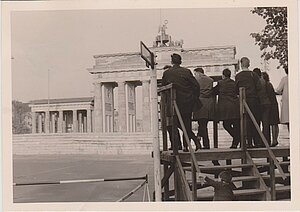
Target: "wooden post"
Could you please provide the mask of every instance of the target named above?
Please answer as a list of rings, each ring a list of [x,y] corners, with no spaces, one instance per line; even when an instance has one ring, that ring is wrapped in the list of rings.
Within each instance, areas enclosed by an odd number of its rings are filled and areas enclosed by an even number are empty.
[[[192,171],[192,197],[193,201],[197,201],[197,183],[196,172],[195,165],[192,163],[195,163],[191,160],[192,161],[191,165]]]
[[[178,118],[175,110],[176,98],[176,91],[172,86],[171,91],[171,106],[172,122],[172,143],[174,155],[178,155],[178,143],[175,142],[176,133],[178,129],[177,126],[177,120]]]
[[[217,108],[216,100],[216,96],[214,96],[214,105],[213,109],[214,107],[214,113],[213,111],[214,116],[213,125],[213,136],[214,144],[214,148],[218,148],[218,119],[216,115],[216,106]]]
[[[154,166],[154,174],[155,194],[155,201],[159,202],[162,198],[161,197],[161,185],[160,164],[160,150],[158,126],[158,107],[157,86],[157,75],[156,64],[154,67],[150,72],[151,95],[151,104],[152,110],[151,114],[152,126],[152,130],[153,146]]]
[[[161,92],[160,110],[161,126],[162,130],[163,144],[163,151],[167,151],[168,150],[167,139],[167,131],[166,114],[166,96],[165,92]]]
[[[161,126],[162,130],[163,144],[163,151],[167,151],[168,150],[167,141],[167,131],[166,114],[166,96],[165,92],[161,92],[160,110]],[[168,177],[167,181],[164,186],[164,194],[163,198],[166,202],[169,198],[169,179]],[[164,174],[165,176],[168,170],[168,164],[164,163],[163,168],[164,170]]]
[[[245,89],[246,88],[243,87],[239,88],[239,92],[240,108],[240,119],[241,137],[241,141],[242,157],[242,163],[246,163],[246,152],[247,148],[246,143],[246,115],[244,106],[244,102],[246,98],[245,93]]]
[[[175,197],[175,201],[181,200],[180,199],[180,194],[178,180],[179,182],[179,173],[177,164],[175,163],[177,163],[175,160],[174,164],[175,162],[174,173],[174,187]]]
[[[270,174],[270,181],[271,195],[271,199],[272,201],[276,200],[276,196],[275,183],[275,167],[273,159],[271,157],[269,158],[270,164],[269,170]]]

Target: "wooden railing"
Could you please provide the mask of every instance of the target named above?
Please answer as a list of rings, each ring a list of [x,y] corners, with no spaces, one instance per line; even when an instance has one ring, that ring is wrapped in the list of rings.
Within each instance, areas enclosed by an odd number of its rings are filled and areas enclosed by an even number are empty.
[[[174,84],[170,84],[161,87],[157,90],[161,97],[160,106],[161,123],[163,140],[163,151],[168,151],[167,130],[167,126],[172,126],[171,140],[172,142],[173,153],[175,156],[177,165],[174,170],[174,176],[179,178],[178,180],[182,182],[183,189],[180,189],[178,185],[178,187],[184,195],[184,199],[189,200],[195,200],[197,194],[196,190],[197,184],[197,174],[201,179],[201,174],[194,151],[191,145],[190,140],[183,122],[178,106],[176,102],[176,89]],[[178,156],[178,144],[175,144],[175,136],[178,124],[177,126],[177,119],[183,132],[184,139],[189,148],[189,152],[191,157],[191,167],[193,171],[192,174],[194,176],[192,180],[192,186],[193,194],[191,199],[190,195],[192,195],[187,191],[190,191],[188,186],[181,162]],[[161,185],[165,188],[164,193],[166,197],[163,198],[168,199],[168,185]],[[168,165],[164,165],[164,172],[166,173],[170,172]],[[176,187],[175,189],[175,199],[176,197]]]
[[[270,164],[270,168],[271,196],[271,200],[275,200],[276,198],[275,185],[275,167],[277,168],[282,178],[282,179],[286,179],[287,177],[279,163],[270,147],[268,142],[262,132],[257,122],[246,101],[245,87],[244,89],[243,87],[239,89],[240,103],[240,112],[241,134],[241,148],[243,151],[242,160],[243,164],[247,162],[247,156],[249,156],[248,151],[247,153],[246,136],[246,115],[248,114],[249,117],[258,133],[266,148],[268,153],[268,157]]]

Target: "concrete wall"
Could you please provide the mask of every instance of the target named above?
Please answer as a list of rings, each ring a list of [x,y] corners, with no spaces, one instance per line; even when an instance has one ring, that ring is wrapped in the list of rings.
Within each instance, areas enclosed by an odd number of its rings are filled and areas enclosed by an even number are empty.
[[[18,155],[27,155],[50,154],[100,154],[98,155],[113,154],[117,155],[120,154],[151,154],[152,150],[152,141],[150,135],[141,134],[137,133],[134,135],[119,134],[115,135],[108,134],[104,135],[82,134],[62,134],[50,135],[52,134],[44,135],[13,135],[13,154]]]

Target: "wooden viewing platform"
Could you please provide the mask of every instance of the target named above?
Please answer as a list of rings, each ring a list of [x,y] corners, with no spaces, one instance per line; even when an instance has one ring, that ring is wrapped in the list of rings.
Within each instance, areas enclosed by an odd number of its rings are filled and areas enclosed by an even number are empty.
[[[218,148],[217,122],[214,123],[214,148],[208,149],[201,149],[195,152],[190,143],[176,103],[176,90],[172,84],[160,88],[158,91],[161,96],[161,101],[160,106],[163,143],[163,149],[160,153],[160,162],[163,167],[163,176],[161,181],[162,197],[162,201],[212,201],[214,193],[213,188],[204,183],[200,179],[206,176],[212,178],[216,178],[221,171],[229,170],[233,176],[232,181],[237,188],[233,191],[236,201],[264,201],[284,199],[291,199],[290,177],[290,146],[284,146],[270,147],[262,133],[251,112],[245,100],[245,92],[244,88],[240,88],[240,106],[241,128],[241,148],[234,149],[226,148]],[[177,117],[182,129],[184,138],[189,146],[189,152],[185,152],[177,149],[176,145],[172,145],[174,149],[168,150],[167,132],[166,126],[175,126]],[[246,148],[245,126],[246,114],[248,114],[256,128],[265,146],[261,148]],[[169,136],[176,136],[174,132]],[[166,112],[167,108],[172,110]],[[171,113],[170,117],[165,116]],[[171,105],[166,106],[167,102]]]

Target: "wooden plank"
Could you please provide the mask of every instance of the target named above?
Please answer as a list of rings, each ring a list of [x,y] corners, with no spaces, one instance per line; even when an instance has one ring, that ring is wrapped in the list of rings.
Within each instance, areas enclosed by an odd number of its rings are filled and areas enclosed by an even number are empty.
[[[242,153],[241,149],[222,149],[218,148],[220,149],[202,149],[194,153],[197,161],[206,161],[217,160],[236,159],[240,159],[241,157],[241,153]],[[249,149],[247,150],[253,159],[254,158],[266,158],[268,154],[266,149],[264,148],[256,148],[254,149]],[[288,147],[274,147],[272,148],[271,148],[273,152],[276,157],[284,157],[282,156],[290,155],[290,148]],[[173,152],[169,151],[163,151],[161,154],[161,159],[164,160],[171,162],[174,161],[174,157],[171,153]],[[179,151],[180,158],[182,162],[190,162],[190,154],[185,152]]]
[[[179,178],[181,179],[182,183],[182,187],[183,191],[186,196],[188,201],[192,201],[192,197],[191,193],[186,177],[182,166],[181,163],[179,156],[175,156],[176,160],[176,164],[178,168],[179,174]]]
[[[253,170],[253,175],[259,178],[259,187],[265,191],[266,192],[265,195],[265,200],[271,200],[271,194],[260,173],[252,159],[249,153],[250,152],[246,152],[247,162],[252,165],[253,165],[252,172]]]
[[[286,179],[285,173],[284,172],[279,164],[277,159],[276,158],[276,157],[270,148],[268,142],[261,131],[259,126],[258,125],[253,114],[252,113],[245,100],[243,102],[244,106],[254,125],[264,144],[270,157],[270,160],[273,160],[275,165],[279,171],[279,172],[282,176],[283,179]]]
[[[197,183],[196,170],[194,164],[191,164],[192,172],[192,196],[194,201],[198,200],[197,199]]]
[[[164,165],[164,176],[162,180],[162,186],[164,189],[164,193],[163,197],[164,201],[167,201],[169,198],[169,189],[170,191],[169,186],[169,177],[166,177],[165,173],[166,173],[168,169],[167,165]],[[164,180],[165,178],[165,182]]]
[[[197,160],[195,156],[194,151],[192,147],[187,133],[181,116],[179,109],[175,101],[174,103],[174,107],[178,118],[182,129],[183,130],[183,134],[187,144],[188,144],[189,148],[189,151],[191,158],[193,161],[194,166],[199,176],[200,176],[200,172],[201,173],[199,168],[197,164]]]
[[[282,192],[286,192],[291,191],[291,186],[289,185],[285,186],[276,186],[276,193]]]
[[[163,151],[167,151],[168,150],[167,141],[167,134],[166,117],[166,97],[165,93],[162,93],[161,96],[160,106],[161,108],[160,112],[161,120],[162,133],[163,141]]]
[[[254,164],[256,164],[256,166],[270,166],[270,163],[266,162],[259,162]],[[290,162],[288,161],[283,161],[279,162],[279,165],[282,166],[286,166],[290,165]]]
[[[173,84],[171,82],[170,84],[163,86],[162,86],[158,88],[157,87],[157,92],[160,93],[162,92],[170,89],[173,88]]]
[[[167,135],[166,116],[166,95],[163,91],[161,94],[160,108],[161,108],[160,112],[161,120],[162,133],[163,141],[163,151],[167,151],[168,150],[167,139]],[[164,193],[163,197],[166,202],[169,198],[169,179],[170,175],[172,174],[174,170],[174,166],[170,166],[173,168],[171,174],[169,174],[169,176],[167,175],[169,170],[168,168],[168,164],[163,164],[164,172],[164,176],[162,180],[162,186],[164,189]]]
[[[256,176],[237,176],[239,177],[234,177],[232,178],[232,182],[243,181],[252,181],[257,180],[260,178]]]
[[[270,177],[271,176],[267,174],[265,175],[261,175],[263,179],[269,179]],[[275,178],[281,178],[281,175],[275,174]],[[290,173],[286,173],[286,176],[289,177],[290,177]]]
[[[233,192],[235,196],[243,196],[247,195],[246,196],[258,194],[263,194],[265,191],[262,189],[242,189],[240,190],[234,190]]]
[[[213,170],[223,170],[228,169],[245,168],[250,168],[253,166],[250,164],[239,164],[235,165],[228,165],[212,166],[206,166],[200,167],[198,168],[202,171]],[[184,170],[189,171],[191,171],[191,167],[184,167]]]
[[[253,149],[248,149],[248,151],[252,158],[266,158],[266,157],[268,154],[268,152],[266,148],[255,148]],[[276,157],[290,156],[290,147],[271,147],[271,149],[273,153],[275,156]]]
[[[246,114],[245,109],[243,103],[246,97],[245,96],[245,89],[246,88],[243,87],[239,88],[240,111],[240,132],[241,144],[242,154],[241,152],[242,163],[245,163],[246,161],[246,126]]]
[[[265,191],[261,189],[243,189],[239,190],[233,190],[234,196],[238,199],[240,197],[246,197],[250,196],[263,195]],[[212,191],[205,191],[205,193],[199,193],[198,196],[197,200],[212,200],[214,195],[214,192]]]
[[[194,153],[197,161],[208,161],[217,160],[236,159],[240,159],[241,157],[241,150],[239,149],[214,149],[210,150],[204,149],[202,149]],[[186,162],[187,162],[191,161],[190,156],[190,154],[186,153],[180,153],[180,157],[181,161]]]
[[[213,136],[214,148],[218,148],[218,119],[217,115],[215,115],[213,122]],[[216,96],[214,96],[213,99],[214,104],[213,107],[213,114],[217,114],[216,112],[217,110],[217,103]]]
[[[270,160],[270,165],[269,169],[270,177],[270,186],[271,200],[274,201],[276,200],[275,182],[275,167],[274,162],[271,158]]]

